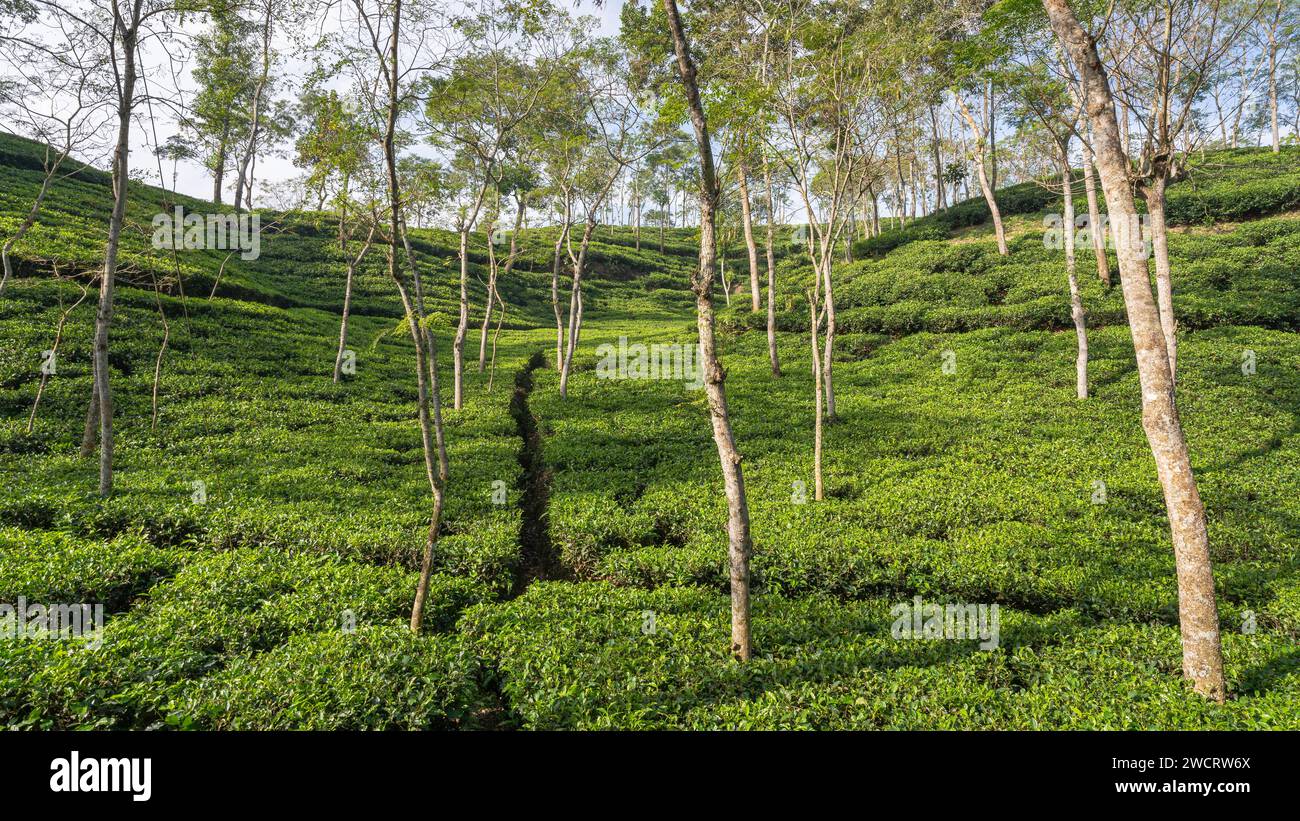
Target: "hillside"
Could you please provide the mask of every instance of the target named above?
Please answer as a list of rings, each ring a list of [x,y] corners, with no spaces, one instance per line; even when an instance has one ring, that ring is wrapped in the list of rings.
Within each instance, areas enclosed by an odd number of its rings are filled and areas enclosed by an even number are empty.
[[[111,362],[120,434],[115,495],[98,499],[93,462],[77,455],[87,400],[94,295],[71,312],[32,433],[26,424],[60,312],[82,292],[48,274],[95,271],[107,220],[107,176],[90,168],[58,182],[39,224],[17,249],[19,274],[0,298],[0,601],[103,602],[109,614],[100,647],[0,641],[0,725],[21,728],[955,728],[1300,728],[1300,290],[1300,149],[1213,153],[1170,191],[1176,311],[1181,324],[1179,404],[1210,523],[1230,698],[1222,707],[1195,696],[1182,680],[1173,556],[1160,488],[1140,424],[1139,386],[1121,298],[1093,278],[1090,247],[1078,254],[1090,330],[1092,398],[1074,400],[1073,340],[1062,260],[1043,247],[1043,218],[1060,200],[1031,182],[998,193],[1011,230],[1011,256],[999,258],[978,199],[859,244],[837,274],[841,316],[835,366],[840,411],[826,438],[827,501],[810,503],[813,413],[804,292],[813,274],[782,232],[778,293],[782,379],[769,376],[763,321],[741,298],[719,311],[732,421],[744,458],[754,536],[754,662],[729,660],[725,512],[703,393],[674,381],[602,379],[600,344],[690,342],[696,317],[687,282],[697,253],[691,232],[675,229],[659,254],[654,230],[598,229],[576,372],[560,398],[549,292],[553,228],[530,229],[503,296],[510,306],[491,389],[474,367],[479,309],[472,310],[466,408],[448,413],[449,495],[424,635],[406,631],[428,506],[408,341],[390,333],[402,310],[376,252],[359,276],[351,320],[357,375],[331,383],[345,265],[327,214],[263,214],[262,256],[253,262],[202,250],[178,255],[184,292],[156,294],[152,283],[174,281],[173,256],[148,247],[148,223],[172,195],[135,185]],[[892,607],[918,596],[937,602],[994,602],[1001,608],[998,647],[983,652],[970,642],[906,642],[891,637]],[[455,236],[439,229],[413,231],[446,352],[455,308]],[[0,137],[0,237],[16,227],[40,179],[38,146]],[[160,309],[169,323],[156,429],[151,429],[153,371],[163,332]],[[481,305],[486,238],[475,237],[471,300]]]

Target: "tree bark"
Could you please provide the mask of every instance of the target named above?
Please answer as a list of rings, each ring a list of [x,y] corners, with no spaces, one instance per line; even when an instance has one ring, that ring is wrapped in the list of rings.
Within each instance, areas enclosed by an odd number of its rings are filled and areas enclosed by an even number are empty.
[[[767,339],[770,367],[772,375],[779,378],[781,373],[777,347],[775,299],[775,223],[774,202],[770,167],[765,155],[763,162],[767,207],[766,254],[767,276]]]
[[[377,226],[372,224],[365,242],[360,252],[353,258],[349,258],[346,276],[345,292],[341,318],[339,342],[333,373],[333,382],[337,383],[340,379],[344,353],[346,347],[354,274],[356,269],[361,263],[371,246]],[[346,244],[343,251],[347,253]]]
[[[1156,274],[1157,299],[1161,328],[1164,336],[1171,377],[1176,381],[1177,355],[1176,319],[1174,314],[1172,298],[1172,285],[1165,214],[1165,177],[1159,174],[1143,189],[1147,204]]]
[[[392,8],[392,24],[385,53],[378,54],[385,66],[385,83],[387,88],[386,123],[382,144],[387,176],[389,203],[388,272],[399,292],[416,354],[417,408],[426,473],[431,489],[433,503],[412,610],[410,629],[417,634],[421,629],[440,524],[445,502],[445,489],[449,471],[440,410],[440,396],[437,373],[437,351],[433,336],[424,329],[424,315],[419,274],[402,215],[402,198],[395,151],[395,140],[399,93],[399,40],[401,24],[402,0],[394,0]],[[398,239],[402,242],[416,295],[414,301],[398,265]],[[433,409],[430,413],[431,396]]]
[[[1091,148],[1086,143],[1083,148],[1083,174],[1089,214],[1089,233],[1094,252],[1098,278],[1108,290],[1111,286],[1111,276],[1106,249],[1105,231],[1102,225],[1094,175],[1095,164]]]
[[[1141,384],[1144,428],[1153,454],[1166,503],[1176,563],[1184,673],[1198,693],[1220,704],[1226,699],[1217,607],[1204,508],[1195,481],[1175,399],[1174,384],[1157,311],[1151,292],[1145,253],[1128,240],[1118,247],[1120,275]],[[1104,193],[1112,220],[1124,221],[1124,233],[1132,232],[1137,214],[1128,177],[1129,159],[1121,141],[1107,72],[1099,57],[1094,39],[1080,26],[1066,0],[1042,0],[1054,32],[1079,70]]]
[[[470,227],[462,224],[459,234],[459,258],[460,262],[458,323],[453,343],[453,409],[462,410],[463,404],[464,343],[467,335],[469,306],[468,299],[468,246]]]
[[[999,254],[1006,257],[1009,253],[1003,223],[992,185],[987,174],[983,148],[985,137],[983,130],[976,121],[959,95],[955,95],[960,111],[970,127],[976,139],[976,151],[977,155],[975,163],[980,187],[991,214],[995,232]]]
[[[1077,348],[1076,365],[1076,394],[1079,399],[1088,399],[1088,344],[1085,317],[1076,270],[1076,257],[1073,226],[1075,222],[1071,168],[1070,169],[1068,141],[1060,147],[1064,213],[1064,244],[1072,318],[1076,333]]]
[[[739,185],[739,192],[741,203],[743,232],[748,256],[750,277],[751,307],[752,312],[756,313],[761,310],[757,246],[754,237],[748,184],[746,162],[742,159],[737,165],[737,174]]]
[[[94,336],[94,375],[98,397],[100,451],[99,496],[106,497],[111,493],[113,484],[113,401],[110,386],[108,355],[110,329],[114,305],[117,259],[128,197],[130,131],[137,74],[136,52],[140,0],[133,7],[131,22],[121,20],[119,6],[114,4],[113,11],[119,28],[123,67],[118,95],[118,130],[112,165],[112,179],[114,202],[110,217]]]
[[[719,191],[708,128],[696,80],[696,71],[675,0],[663,0],[674,45],[678,70],[685,90],[701,164],[699,205],[700,209],[700,244],[699,265],[692,285],[696,300],[701,355],[714,438],[721,464],[727,501],[732,623],[731,651],[742,661],[748,661],[752,655],[750,620],[750,578],[749,561],[752,548],[748,508],[740,454],[735,444],[725,392],[725,374],[715,347],[712,290],[716,253],[715,212]]]
[[[567,191],[565,195],[564,220],[555,244],[551,288],[551,300],[556,326],[556,343],[555,368],[559,368],[563,360],[563,323],[558,299],[559,275],[561,264],[561,254],[569,231],[570,203]]]
[[[1277,34],[1279,23],[1283,9],[1282,0],[1277,0],[1276,9],[1268,34],[1268,83],[1270,107],[1271,144],[1272,153],[1276,154],[1280,152],[1280,142],[1278,104],[1277,71],[1277,57],[1278,51]]]
[[[578,253],[575,258],[570,250],[573,267],[573,276],[571,290],[566,342],[560,376],[560,397],[567,398],[568,381],[571,374],[573,357],[580,337],[583,304],[582,299],[582,278],[591,238],[596,226],[594,211],[588,217],[584,224],[584,229]]]
[[[810,289],[809,294],[810,318],[810,331],[813,366],[813,376],[815,400],[814,407],[814,501],[822,501],[824,496],[822,465],[823,445],[823,395],[822,364],[818,347],[818,336],[821,317],[817,308],[817,295],[815,290]]]
[[[237,189],[234,204],[237,212],[242,207],[241,199],[247,186],[249,199],[249,205],[251,210],[251,179],[248,179],[249,166],[255,152],[259,134],[261,98],[269,78],[271,55],[271,36],[274,4],[269,0],[265,0],[267,6],[263,26],[263,48],[261,73],[253,95],[248,142],[241,157],[238,172]]]
[[[929,110],[932,128],[932,153],[936,188],[935,211],[944,210],[946,206],[938,123],[936,108],[931,103]]]
[[[836,410],[833,371],[833,357],[836,332],[836,312],[831,272],[834,241],[834,232],[830,231],[829,246],[824,255],[823,265],[824,287],[824,309],[826,324],[826,330],[824,342],[824,351],[820,367],[824,384],[826,419],[833,422],[837,417]]]
[[[213,176],[213,202],[217,205],[222,205],[223,184],[227,161],[227,154],[230,126],[230,120],[228,114],[223,120],[222,132],[219,139],[216,157],[214,161]]]

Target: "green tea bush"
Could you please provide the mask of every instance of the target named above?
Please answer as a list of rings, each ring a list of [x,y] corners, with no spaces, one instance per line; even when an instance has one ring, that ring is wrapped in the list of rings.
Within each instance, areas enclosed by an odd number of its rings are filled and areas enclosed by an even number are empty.
[[[478,661],[458,637],[441,635],[416,636],[402,626],[368,626],[352,632],[303,633],[263,655],[238,658],[220,672],[199,680],[179,696],[166,720],[169,725],[189,729],[224,730],[417,730],[472,728],[485,722],[496,703],[480,686]]]

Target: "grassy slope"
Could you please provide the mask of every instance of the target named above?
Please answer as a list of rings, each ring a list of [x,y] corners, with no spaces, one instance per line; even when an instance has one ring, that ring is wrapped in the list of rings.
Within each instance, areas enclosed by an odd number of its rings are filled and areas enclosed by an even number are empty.
[[[727,662],[723,508],[702,397],[676,383],[598,380],[592,369],[598,342],[689,339],[694,317],[683,287],[694,258],[688,235],[676,231],[662,256],[650,231],[638,253],[627,231],[599,235],[583,342],[569,400],[559,401],[554,370],[536,370],[530,399],[550,480],[549,539],[572,580],[538,582],[514,599],[536,543],[522,543],[520,440],[509,392],[533,352],[551,350],[548,231],[536,231],[504,293],[512,308],[492,393],[471,366],[467,410],[448,416],[453,478],[429,635],[414,640],[401,629],[425,512],[408,343],[387,335],[400,311],[375,254],[359,282],[352,345],[360,357],[356,379],[330,384],[342,274],[331,226],[314,215],[288,216],[257,262],[230,261],[214,300],[205,299],[225,254],[188,252],[180,257],[188,299],[161,298],[174,329],[164,371],[159,431],[149,432],[149,390],[160,331],[152,289],[123,288],[113,345],[120,434],[118,495],[105,504],[92,497],[94,467],[74,453],[86,396],[92,307],[74,313],[34,433],[22,431],[59,298],[41,259],[92,271],[102,244],[107,202],[102,173],[60,182],[43,222],[20,248],[23,276],[0,300],[0,472],[0,601],[105,601],[113,612],[102,649],[65,653],[52,641],[0,646],[0,716],[15,726],[605,726],[1297,726],[1300,510],[1291,488],[1298,464],[1297,220],[1280,218],[1174,237],[1178,309],[1191,331],[1182,350],[1183,410],[1211,518],[1235,702],[1222,709],[1200,704],[1179,681],[1172,565],[1154,472],[1137,422],[1136,381],[1119,298],[1089,281],[1084,294],[1094,322],[1093,400],[1075,403],[1063,273],[1025,205],[1010,261],[998,260],[984,229],[953,222],[961,241],[921,240],[843,268],[838,378],[841,421],[828,430],[828,502],[792,504],[792,482],[811,481],[811,392],[800,300],[782,296],[784,380],[771,381],[755,319],[739,308],[723,312],[724,350],[754,517],[758,662],[745,668]],[[894,642],[887,608],[912,596],[1002,604],[1002,649],[981,654],[968,642]],[[0,139],[0,233],[11,228],[38,178],[30,145]],[[421,230],[416,249],[428,261],[434,310],[454,315],[454,237]],[[128,256],[139,284],[171,275],[173,262],[133,231]],[[145,227],[164,195],[144,186],[133,191],[132,222]],[[799,294],[809,272],[794,255],[782,260],[782,294]],[[1241,153],[1229,158],[1243,179],[1278,179],[1274,170]],[[1245,378],[1238,367],[1243,348],[1258,352],[1259,373]],[[939,354],[956,351],[958,374],[942,375]],[[449,331],[442,327],[443,386],[449,383]],[[1108,505],[1089,503],[1096,479],[1107,482]],[[1258,633],[1239,634],[1245,610],[1257,612]],[[491,504],[496,480],[510,488],[508,505]],[[191,502],[192,481],[206,482],[208,504]]]

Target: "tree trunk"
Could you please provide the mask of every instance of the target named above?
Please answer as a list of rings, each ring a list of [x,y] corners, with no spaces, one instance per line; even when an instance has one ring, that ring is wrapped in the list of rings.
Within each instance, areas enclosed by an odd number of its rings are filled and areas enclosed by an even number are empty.
[[[750,277],[751,307],[752,312],[756,313],[761,310],[757,246],[754,237],[746,166],[743,160],[737,164],[737,172],[742,212],[742,221],[744,237],[748,256]]]
[[[453,344],[453,373],[454,377],[453,394],[453,408],[460,411],[463,407],[464,345],[467,334],[469,305],[468,300],[468,245],[470,228],[468,224],[463,224],[459,232],[459,255],[460,265],[458,322]]]
[[[833,358],[836,329],[836,312],[831,272],[834,241],[834,233],[830,232],[828,239],[829,246],[825,252],[822,266],[824,279],[824,310],[826,322],[826,329],[823,354],[820,367],[824,384],[826,417],[828,421],[835,421],[836,415],[833,370]]]
[[[635,227],[634,231],[635,241],[635,250],[639,252],[641,248],[641,225],[642,195],[639,189],[639,183],[636,183],[634,178],[633,202],[635,214]]]
[[[1102,225],[1094,175],[1095,164],[1091,148],[1086,143],[1083,149],[1084,181],[1089,213],[1089,233],[1094,252],[1098,278],[1108,290],[1111,286],[1111,277],[1106,249],[1106,241],[1104,229]]]
[[[573,260],[573,276],[568,320],[567,341],[563,357],[560,380],[560,397],[567,398],[568,381],[572,368],[573,357],[580,337],[582,310],[582,277],[590,241],[596,226],[594,212],[586,220],[578,254]]]
[[[561,252],[569,231],[570,204],[566,193],[564,217],[564,222],[559,233],[555,244],[551,290],[551,302],[553,309],[556,326],[556,343],[555,368],[559,368],[563,360],[563,325],[558,298],[558,291],[559,275],[561,264]]]
[[[255,152],[259,133],[261,110],[261,98],[269,77],[271,54],[272,11],[277,6],[269,0],[265,0],[267,5],[263,26],[263,49],[261,73],[253,94],[248,142],[242,155],[238,175],[235,203],[236,211],[241,209],[241,197],[247,187],[249,196],[249,205],[251,210],[251,181],[248,177],[249,166]]]
[[[1276,13],[1268,35],[1268,83],[1270,107],[1271,144],[1272,152],[1276,154],[1280,152],[1280,142],[1278,104],[1277,71],[1277,56],[1278,52],[1277,35],[1277,29],[1282,9],[1282,0],[1278,0]]]
[[[111,492],[113,483],[113,403],[110,385],[110,372],[108,360],[109,336],[114,304],[117,261],[128,196],[130,131],[137,75],[136,54],[137,27],[134,18],[128,27],[119,19],[119,25],[123,25],[121,40],[123,68],[118,100],[118,131],[112,166],[112,179],[114,202],[110,218],[94,337],[94,375],[98,397],[100,452],[99,495],[106,498]]]
[[[213,202],[217,205],[222,205],[223,184],[227,161],[227,154],[230,126],[229,115],[223,121],[222,131],[219,139],[216,157],[214,161],[213,176]]]
[[[991,78],[988,83],[987,115],[989,144],[990,185],[993,190],[997,189],[999,178],[998,170],[996,124],[996,112],[995,91]]]
[[[810,331],[813,366],[813,376],[815,400],[814,407],[814,501],[822,501],[824,496],[822,465],[823,443],[823,395],[822,365],[818,345],[818,337],[820,318],[817,308],[817,291],[809,289]]]
[[[495,242],[494,237],[497,227],[495,220],[487,226],[488,278],[485,288],[485,306],[484,315],[480,330],[480,348],[478,356],[478,372],[482,375],[486,366],[487,341],[495,299],[496,280],[498,268],[498,262],[494,247]]]
[[[417,410],[427,477],[431,487],[433,503],[410,621],[411,632],[420,633],[432,569],[433,556],[445,502],[445,488],[448,475],[448,462],[443,441],[436,359],[437,355],[432,335],[424,332],[422,300],[418,293],[420,285],[415,259],[411,253],[402,215],[402,199],[395,152],[395,139],[399,90],[399,40],[402,0],[395,0],[392,10],[393,20],[386,56],[387,114],[383,148],[388,181],[390,227],[388,268],[403,304],[416,354]],[[406,252],[413,283],[417,290],[417,299],[412,300],[399,268],[397,258],[399,237]],[[430,411],[430,395],[434,405],[432,421]],[[439,443],[435,451],[435,434]]]
[[[344,352],[346,347],[354,274],[371,247],[377,226],[372,225],[362,249],[355,258],[350,258],[347,270],[344,300],[341,319],[339,342],[333,374],[333,382],[337,383],[340,379]]]
[[[932,154],[936,189],[935,210],[945,210],[946,206],[943,173],[938,124],[937,113],[933,104],[929,108],[932,128]]]
[[[1174,314],[1172,298],[1172,285],[1165,217],[1165,178],[1157,175],[1144,190],[1148,210],[1156,275],[1157,299],[1161,328],[1164,336],[1171,378],[1176,381],[1177,349],[1176,320]],[[1136,236],[1129,239],[1134,242],[1138,240]]]
[[[767,204],[766,258],[767,272],[767,339],[770,365],[772,376],[780,378],[781,372],[777,348],[775,299],[775,217],[771,174],[766,155],[763,160],[763,166]]]
[[[1076,271],[1076,256],[1073,226],[1075,222],[1071,168],[1069,164],[1068,140],[1061,148],[1061,166],[1064,212],[1064,244],[1072,318],[1076,333],[1077,346],[1076,367],[1076,394],[1079,399],[1088,399],[1088,344],[1085,317]]]
[[[750,580],[749,561],[752,548],[748,508],[740,454],[736,447],[730,421],[724,385],[725,374],[715,348],[712,290],[716,251],[715,210],[719,193],[708,129],[696,81],[696,70],[678,12],[676,0],[663,0],[674,44],[678,68],[684,87],[701,162],[699,266],[693,284],[696,299],[701,355],[714,438],[721,464],[727,501],[732,624],[732,653],[745,662],[752,655],[750,621]]]
[[[244,186],[244,178],[242,173],[237,173],[233,201],[236,212],[238,212],[242,209]],[[241,159],[238,166],[242,167],[243,163]]]
[[[1145,254],[1131,242],[1122,242],[1118,249],[1120,276],[1141,383],[1144,429],[1153,453],[1166,504],[1176,562],[1184,675],[1192,681],[1195,691],[1220,704],[1226,699],[1217,607],[1204,509],[1197,488],[1175,400],[1174,384],[1157,311],[1151,292]],[[1042,0],[1054,31],[1080,72],[1104,194],[1113,220],[1124,221],[1126,233],[1131,231],[1137,215],[1128,180],[1129,161],[1121,139],[1107,73],[1097,53],[1095,41],[1078,23],[1066,0]]]
[[[960,111],[970,127],[976,140],[976,155],[975,162],[979,184],[991,214],[1000,255],[1007,256],[1009,252],[999,207],[996,201],[993,187],[986,171],[983,146],[985,136],[982,130],[959,95],[955,95]]]
[[[1004,227],[999,208],[992,188],[985,173],[984,163],[982,161],[977,164],[977,172],[982,192],[990,209],[996,237],[999,254],[1006,257],[1009,253]]]

